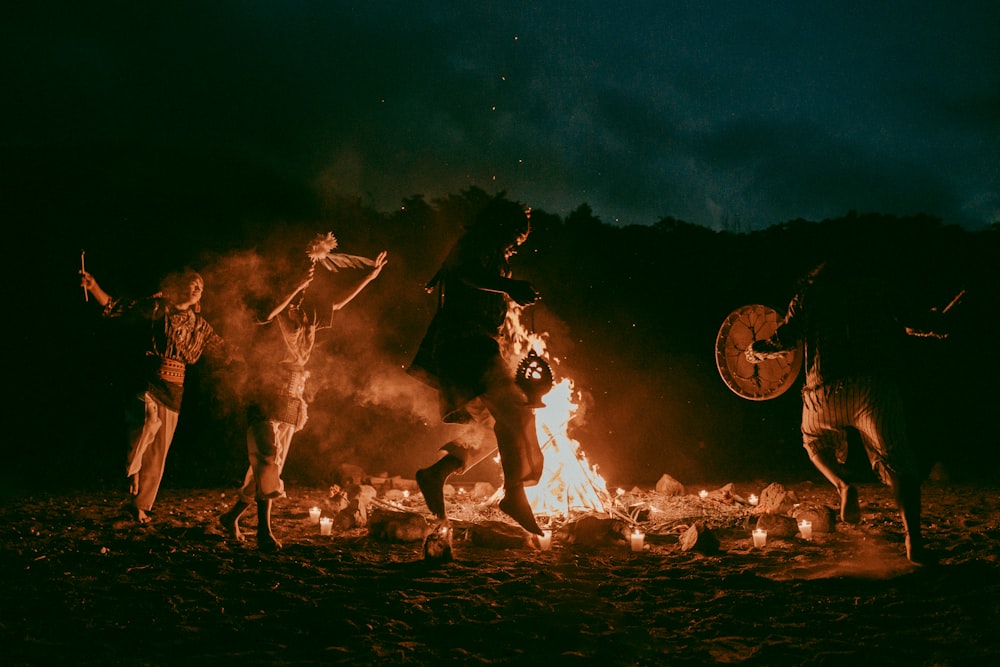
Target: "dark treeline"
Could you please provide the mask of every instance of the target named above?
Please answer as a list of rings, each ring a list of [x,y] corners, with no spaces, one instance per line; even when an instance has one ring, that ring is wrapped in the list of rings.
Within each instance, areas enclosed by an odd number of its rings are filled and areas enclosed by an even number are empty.
[[[571,377],[580,393],[580,409],[570,431],[610,484],[653,483],[665,472],[685,482],[815,477],[800,444],[798,387],[771,401],[751,402],[733,395],[721,380],[714,361],[714,341],[723,318],[740,305],[762,302],[783,312],[800,276],[832,254],[852,256],[859,269],[899,286],[905,310],[917,314],[946,305],[961,289],[966,295],[947,316],[948,340],[914,339],[905,376],[914,436],[928,472],[935,463],[956,478],[995,473],[999,456],[991,415],[998,361],[994,352],[998,228],[970,231],[928,217],[855,214],[824,221],[795,220],[753,233],[718,232],[667,217],[653,225],[620,227],[604,223],[584,204],[565,217],[533,209],[533,234],[514,261],[515,273],[534,282],[543,300],[526,314],[525,322],[547,338],[557,377]],[[390,264],[378,279],[340,314],[320,343],[324,354],[314,361],[310,421],[296,439],[285,472],[290,484],[330,483],[337,463],[356,463],[371,472],[408,476],[433,457],[445,434],[436,417],[436,395],[404,372],[432,315],[436,301],[422,290],[468,219],[493,195],[476,188],[431,201],[411,196],[395,212],[381,213],[359,199],[334,197],[273,211],[225,213],[217,204],[184,223],[168,221],[175,210],[107,227],[87,225],[57,246],[50,257],[60,264],[42,311],[64,313],[65,322],[24,337],[25,345],[44,347],[29,363],[29,422],[42,425],[38,447],[26,440],[22,481],[122,486],[122,432],[118,402],[137,333],[101,320],[76,283],[76,241],[85,247],[87,267],[112,295],[151,294],[163,273],[188,264],[201,271],[207,282],[202,312],[229,341],[239,344],[246,339],[248,303],[269,293],[304,267],[304,246],[314,234],[333,230],[345,252],[370,256],[388,249]],[[203,362],[192,370],[164,484],[235,487],[247,465],[238,394],[225,368]],[[351,274],[321,274],[311,290],[344,290]],[[54,410],[43,387],[61,388],[64,382],[76,391],[66,405]],[[468,478],[495,479],[496,469],[487,463]],[[858,475],[870,475],[861,455],[852,464]]]

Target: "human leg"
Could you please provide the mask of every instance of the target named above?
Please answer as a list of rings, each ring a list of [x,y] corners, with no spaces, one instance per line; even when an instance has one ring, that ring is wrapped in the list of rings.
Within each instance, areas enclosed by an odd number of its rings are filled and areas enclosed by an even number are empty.
[[[466,461],[459,455],[461,448],[454,442],[450,442],[443,446],[442,450],[446,452],[437,462],[430,466],[417,471],[415,477],[428,508],[435,516],[442,519],[446,518],[443,486],[450,475],[463,469]]]
[[[803,445],[813,465],[835,488],[840,498],[840,519],[847,523],[857,523],[860,519],[860,507],[856,488],[846,480],[840,471],[847,454],[847,434],[843,425],[849,422],[851,410],[845,394],[839,389],[832,392],[821,386],[803,389],[802,431]]]
[[[135,498],[135,503],[140,515],[148,513],[152,508],[160,487],[165,469],[165,465],[168,453],[178,420],[178,413],[153,399],[158,405],[158,412],[161,424],[142,456],[140,469],[138,473],[138,493]]]
[[[257,530],[257,541],[258,549],[271,551],[282,549],[282,543],[274,536],[271,526],[271,519],[272,499],[267,498],[265,499],[258,499],[256,503],[258,523]]]
[[[810,451],[809,456],[810,460],[816,468],[836,489],[840,498],[840,519],[847,523],[858,523],[860,519],[860,506],[856,488],[840,476],[836,470],[837,466],[830,455],[829,450]]]
[[[905,535],[905,544],[907,559],[914,563],[921,564],[926,563],[926,557],[921,529],[921,492],[919,480],[912,476],[904,475],[895,478],[891,486],[899,511]]]
[[[493,381],[483,399],[495,421],[494,428],[504,476],[504,496],[499,505],[500,509],[511,517],[527,531],[541,535],[543,531],[538,525],[523,486],[537,483],[542,473],[544,460],[537,438],[534,413],[523,393],[507,375]]]
[[[855,424],[860,434],[873,469],[877,476],[892,489],[904,530],[907,558],[914,563],[922,563],[925,559],[921,529],[921,483],[916,458],[910,446],[902,397],[895,383],[883,378],[872,378],[865,383],[870,395],[864,409],[860,411]]]
[[[244,541],[245,537],[240,529],[239,520],[250,506],[250,503],[239,498],[229,510],[219,517],[220,524],[227,535],[239,541]]]
[[[258,498],[276,498],[283,495],[284,487],[281,477],[283,467],[295,430],[294,425],[278,420],[264,420],[251,423],[247,432],[248,456],[257,487],[254,494]]]
[[[125,416],[128,444],[126,455],[126,475],[128,479],[128,487],[129,499],[127,505],[130,514],[141,523],[146,523],[150,520],[146,512],[138,507],[137,500],[140,488],[140,472],[144,455],[161,426],[157,404],[147,392],[138,396],[126,406]]]

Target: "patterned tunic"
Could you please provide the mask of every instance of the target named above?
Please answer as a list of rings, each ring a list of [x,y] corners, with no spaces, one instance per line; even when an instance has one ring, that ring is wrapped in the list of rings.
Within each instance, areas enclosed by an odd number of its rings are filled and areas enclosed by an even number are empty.
[[[186,366],[197,362],[204,353],[219,354],[224,347],[224,341],[204,318],[192,308],[178,310],[161,297],[149,297],[140,299],[111,299],[104,308],[102,315],[108,318],[128,317],[148,320],[150,324],[150,337],[147,343],[145,376],[146,390],[173,410],[179,410],[183,393],[183,384]]]

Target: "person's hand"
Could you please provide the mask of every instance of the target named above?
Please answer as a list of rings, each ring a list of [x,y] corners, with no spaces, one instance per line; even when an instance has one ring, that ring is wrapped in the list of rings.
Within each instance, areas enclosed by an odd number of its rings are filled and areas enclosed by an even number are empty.
[[[387,251],[382,251],[377,256],[374,261],[374,267],[372,271],[372,277],[376,276],[380,273],[382,269],[387,263]]]
[[[85,290],[91,291],[97,284],[93,277],[90,273],[82,269],[78,271],[81,277],[81,285]]]
[[[540,299],[540,295],[529,282],[520,280],[512,280],[509,285],[508,296],[521,306],[531,305]]]

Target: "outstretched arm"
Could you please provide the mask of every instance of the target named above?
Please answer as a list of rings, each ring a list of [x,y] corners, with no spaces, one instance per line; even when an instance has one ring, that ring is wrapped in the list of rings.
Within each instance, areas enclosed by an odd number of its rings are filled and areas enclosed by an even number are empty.
[[[341,300],[332,304],[332,311],[336,311],[344,307],[351,301],[370,283],[379,275],[382,269],[387,263],[387,251],[383,251],[374,259],[374,267],[370,273],[349,293]]]
[[[314,265],[309,270],[307,277],[302,281],[280,302],[273,308],[264,321],[269,322],[275,318],[279,314],[286,309],[293,299],[310,285],[314,278]]]
[[[93,295],[96,301],[103,307],[107,305],[111,299],[110,295],[104,291],[90,273],[82,269],[78,272],[81,276],[81,284],[89,293]]]
[[[541,297],[529,281],[483,274],[474,276],[470,275],[463,275],[458,278],[470,287],[478,290],[496,292],[505,294],[518,304],[524,306],[533,304]]]

